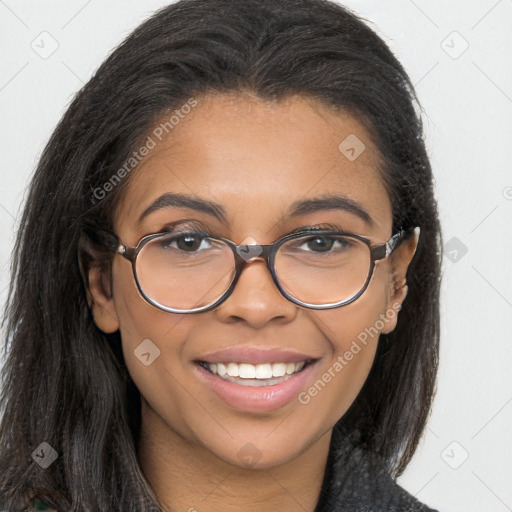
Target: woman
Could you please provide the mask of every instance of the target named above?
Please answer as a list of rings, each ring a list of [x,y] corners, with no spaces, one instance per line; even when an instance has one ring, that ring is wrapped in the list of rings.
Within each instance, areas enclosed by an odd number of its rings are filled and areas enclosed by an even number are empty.
[[[441,236],[429,165],[411,81],[383,41],[353,14],[337,4],[318,0],[182,0],[156,13],[119,46],[75,98],[48,143],[32,182],[15,248],[12,282],[4,321],[9,349],[4,369],[0,455],[5,469],[0,476],[0,506],[7,510],[154,511],[158,510],[431,511],[394,482],[413,456],[430,412],[438,360]]]

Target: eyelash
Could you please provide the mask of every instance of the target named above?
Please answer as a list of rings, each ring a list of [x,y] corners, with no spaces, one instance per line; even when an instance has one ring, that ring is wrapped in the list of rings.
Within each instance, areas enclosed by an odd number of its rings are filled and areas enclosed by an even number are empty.
[[[205,225],[197,221],[191,220],[185,221],[179,221],[175,223],[166,225],[158,232],[167,232],[171,233],[178,232],[178,233],[199,232],[204,233],[210,236],[213,235],[212,231],[208,229]]]
[[[164,226],[160,232],[179,233],[198,232],[203,233],[209,236],[214,236],[214,233],[199,221],[190,220],[188,221],[179,221],[175,223]],[[302,225],[285,234],[290,234],[306,230],[311,231],[326,230],[346,232],[341,226],[329,223],[321,223],[313,225]]]
[[[341,226],[329,223],[319,223],[321,224],[311,225],[306,225],[296,228],[289,233],[293,233],[306,230],[327,230],[345,232],[349,232],[341,227]]]

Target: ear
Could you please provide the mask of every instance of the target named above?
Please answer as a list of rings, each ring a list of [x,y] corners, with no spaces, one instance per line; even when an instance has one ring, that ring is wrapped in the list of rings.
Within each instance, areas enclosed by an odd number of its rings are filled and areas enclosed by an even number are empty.
[[[382,333],[387,334],[391,332],[395,329],[398,318],[398,313],[407,295],[408,289],[406,282],[406,276],[409,265],[416,251],[419,239],[420,227],[414,229],[414,234],[402,243],[394,252],[390,258],[391,268],[390,283],[389,283],[391,291],[388,295],[387,311],[394,311],[393,315],[387,314],[388,321],[386,323]]]
[[[89,278],[89,287],[87,293],[88,304],[92,311],[95,323],[99,329],[106,333],[113,333],[119,329],[119,324],[113,296],[110,284],[110,271],[106,272],[98,267],[91,267],[88,274]]]

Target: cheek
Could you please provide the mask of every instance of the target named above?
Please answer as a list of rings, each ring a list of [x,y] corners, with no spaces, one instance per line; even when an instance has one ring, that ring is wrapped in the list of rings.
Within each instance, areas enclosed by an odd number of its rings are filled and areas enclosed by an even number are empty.
[[[194,318],[190,315],[174,315],[161,311],[146,303],[140,295],[129,268],[118,268],[114,275],[114,292],[116,312],[119,319],[123,353],[126,364],[131,377],[143,395],[160,382],[167,382],[171,376],[165,377],[166,369],[173,373],[180,368],[181,358],[186,339],[194,324]]]
[[[198,404],[201,398],[200,391],[187,383],[189,368],[185,363],[184,354],[186,343],[195,324],[193,315],[175,315],[160,311],[146,303],[139,295],[135,284],[127,283],[119,286],[123,294],[116,299],[116,306],[120,323],[123,356],[130,376],[141,395],[153,411],[157,411],[167,424],[186,435],[189,430],[189,423],[199,422],[201,418],[193,420],[198,414]]]
[[[322,311],[315,311],[312,316],[330,344],[334,355],[338,355],[350,349],[353,341],[359,341],[362,347],[368,347],[377,343],[378,335],[383,329],[386,322],[386,314],[390,293],[389,274],[386,265],[377,267],[366,291],[354,302],[340,308]]]
[[[389,320],[386,316],[388,291],[388,279],[386,269],[382,268],[376,271],[366,292],[356,301],[346,306],[336,309],[322,311],[308,312],[312,320],[323,334],[329,346],[329,355],[318,370],[319,377],[303,398],[303,403],[316,403],[315,407],[319,406],[321,401],[333,425],[348,409],[355,399],[365,382],[374,360],[380,334]]]
[[[172,340],[180,339],[180,334],[188,330],[191,316],[172,314],[160,310],[147,303],[139,293],[132,273],[131,266],[128,262],[122,261],[114,271],[114,294],[116,311],[120,324],[120,329],[123,340],[123,344],[133,349],[145,339],[152,339],[157,345]]]

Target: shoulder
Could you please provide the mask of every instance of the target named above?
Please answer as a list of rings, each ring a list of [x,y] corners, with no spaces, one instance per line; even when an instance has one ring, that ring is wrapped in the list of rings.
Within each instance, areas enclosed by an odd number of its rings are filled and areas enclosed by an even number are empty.
[[[348,442],[340,442],[339,437],[329,456],[321,497],[315,512],[438,512],[419,501],[399,485],[390,475],[381,457],[374,453],[367,451]]]

